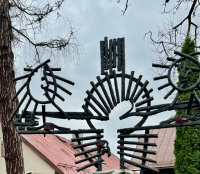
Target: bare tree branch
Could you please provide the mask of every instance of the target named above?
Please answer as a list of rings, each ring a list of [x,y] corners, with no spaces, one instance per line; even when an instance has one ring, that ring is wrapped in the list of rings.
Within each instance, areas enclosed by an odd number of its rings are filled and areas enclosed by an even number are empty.
[[[49,4],[47,4],[43,7],[38,8],[34,6],[35,7],[29,6],[27,7],[22,7],[22,5],[24,6],[23,4],[19,3],[21,4],[17,3],[15,0],[11,0],[13,1],[13,5],[12,3],[11,7],[15,7],[18,8],[19,11],[26,14],[30,16],[36,16],[36,20],[32,22],[40,22],[51,13],[57,11],[61,6],[64,0],[60,1],[58,1],[52,6]]]
[[[13,40],[13,44],[18,47],[18,43],[25,45],[28,43],[34,49],[28,49],[31,51],[30,54],[35,54],[36,62],[40,62],[43,56],[45,55],[58,60],[58,57],[66,57],[70,60],[74,60],[75,57],[79,57],[81,46],[78,42],[75,36],[76,32],[72,26],[70,21],[59,13],[59,10],[64,0],[54,0],[50,1],[46,0],[40,0],[36,1],[34,0],[30,1],[16,0],[12,0],[10,4],[10,13],[12,21]],[[69,27],[68,28],[64,36],[53,36],[52,38],[53,33],[49,29],[50,24],[51,26],[52,21],[58,21],[62,19],[62,24],[66,24],[65,28]],[[54,13],[56,16],[55,20],[49,20],[48,16]],[[56,50],[56,54],[51,51]],[[42,52],[46,52],[45,54]],[[69,57],[72,56],[72,58]]]
[[[156,52],[157,58],[153,60],[160,63],[166,63],[166,57],[169,56],[174,56],[173,54],[174,50],[180,50],[185,39],[187,35],[188,36],[195,40],[196,44],[199,37],[199,26],[198,19],[197,19],[200,14],[199,5],[200,5],[199,0],[176,0],[178,1],[174,2],[174,6],[171,8],[167,10],[167,1],[163,4],[164,6],[164,10],[163,8],[162,14],[167,14],[169,15],[169,19],[167,19],[167,22],[163,22],[163,26],[158,28],[158,33],[157,31],[156,37],[153,37],[151,31],[145,34],[145,38],[147,35],[148,34],[153,47],[151,49],[155,54]],[[182,14],[186,14],[186,16],[182,18],[179,22],[175,23],[175,16],[177,17],[181,10],[186,7],[187,11],[187,12]],[[198,45],[197,48],[200,48]]]
[[[128,0],[126,0],[126,2],[124,10],[120,10],[122,11],[122,15],[124,15],[128,8],[128,6],[132,5],[130,4],[128,4]],[[120,3],[120,0],[117,0],[118,3]]]
[[[128,0],[126,2],[126,4],[125,8],[126,9],[122,10],[123,15],[124,15],[129,5],[128,4]]]

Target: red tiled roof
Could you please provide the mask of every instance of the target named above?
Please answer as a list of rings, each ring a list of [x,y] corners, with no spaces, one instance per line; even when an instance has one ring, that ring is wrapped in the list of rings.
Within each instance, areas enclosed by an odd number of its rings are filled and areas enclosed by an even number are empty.
[[[95,167],[91,167],[86,169],[79,172],[76,171],[76,168],[78,168],[90,162],[84,162],[79,164],[75,164],[75,161],[77,161],[84,158],[81,156],[75,157],[74,154],[78,152],[80,152],[80,150],[76,149],[73,148],[73,143],[69,140],[65,138],[55,135],[49,134],[44,137],[43,135],[39,134],[34,134],[30,135],[26,134],[27,135],[22,135],[23,138],[25,143],[37,153],[48,163],[57,171],[64,174],[71,174],[75,173],[84,174],[88,173],[89,169],[95,171],[96,169]],[[106,164],[102,164],[103,170],[105,170],[118,169],[120,165],[119,160],[113,153],[109,158],[106,153],[102,158],[103,158]]]
[[[148,150],[156,151],[156,155],[149,154],[148,153],[147,158],[158,161],[156,162],[158,163],[153,163],[147,162],[146,165],[152,167],[158,168],[167,167],[173,167],[175,161],[175,157],[173,152],[174,148],[174,142],[176,134],[176,129],[174,128],[166,128],[162,129],[158,129],[150,130],[150,134],[158,134],[158,138],[151,138],[149,139],[149,143],[156,143],[157,145],[157,147],[151,146],[148,147]],[[138,163],[141,163],[141,160],[135,158],[131,160]],[[141,156],[141,153],[135,152],[134,155]],[[140,149],[141,149],[144,147],[140,145],[135,146]],[[140,137],[139,142],[144,142],[144,139]]]

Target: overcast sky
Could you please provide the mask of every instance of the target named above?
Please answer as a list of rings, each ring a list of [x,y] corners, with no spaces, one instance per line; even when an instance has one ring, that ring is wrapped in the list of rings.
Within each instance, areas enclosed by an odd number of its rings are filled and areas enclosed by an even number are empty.
[[[156,33],[157,27],[162,25],[162,21],[165,17],[160,14],[162,2],[154,0],[148,1],[144,0],[134,1],[128,8],[124,16],[123,17],[121,10],[125,8],[125,3],[118,3],[114,0],[113,1],[105,0],[72,0],[66,0],[61,9],[61,13],[67,16],[70,21],[72,21],[72,25],[77,31],[76,36],[79,43],[83,45],[80,56],[80,59],[74,60],[74,66],[71,66],[61,63],[62,72],[58,73],[61,76],[75,82],[75,86],[66,85],[66,88],[72,92],[71,96],[63,94],[66,100],[63,102],[59,102],[59,106],[65,111],[75,111],[73,112],[83,111],[82,106],[84,103],[84,98],[87,96],[85,91],[91,89],[90,81],[97,83],[96,76],[100,75],[100,47],[99,43],[106,35],[109,39],[125,37],[126,69],[126,73],[130,74],[131,71],[135,71],[135,77],[143,74],[142,82],[148,80],[149,82],[148,89],[153,88],[152,96],[155,98],[151,105],[171,102],[163,99],[163,98],[167,91],[164,90],[160,92],[156,89],[165,82],[154,82],[153,77],[158,76],[152,70],[151,59],[156,57],[149,48],[152,47],[147,36],[144,41],[144,35],[149,31]],[[117,138],[117,129],[121,128],[132,127],[138,122],[138,118],[134,117],[121,121],[119,120],[119,116],[127,111],[131,106],[129,102],[120,103],[111,113],[109,121],[105,122],[98,121],[94,122],[95,126],[100,129],[105,129],[105,139],[109,141],[112,152],[116,154]],[[89,128],[84,121],[62,121],[54,120],[58,125],[75,129]],[[174,112],[165,112],[149,118],[145,125],[154,125],[159,124],[159,122],[168,118],[174,114]],[[61,24],[60,26],[52,26],[52,32],[56,36],[65,36],[68,27]],[[44,93],[40,90],[39,84],[33,84],[32,90],[36,98],[40,98]],[[24,61],[16,61],[16,67],[19,71],[19,75],[23,74],[20,69],[22,66]],[[57,111],[53,108],[48,108],[49,111]],[[19,88],[21,84],[17,82],[17,88]],[[27,62],[31,59],[24,59]]]

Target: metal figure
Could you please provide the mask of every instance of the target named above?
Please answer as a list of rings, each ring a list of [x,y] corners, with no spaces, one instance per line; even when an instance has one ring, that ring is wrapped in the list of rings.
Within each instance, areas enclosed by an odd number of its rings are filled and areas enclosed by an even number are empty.
[[[169,65],[154,64],[151,66],[155,67],[168,69],[167,74],[159,77],[155,77],[154,80],[158,80],[167,79],[169,82],[157,88],[161,90],[169,86],[173,87],[164,97],[165,100],[174,92],[176,92],[176,96],[172,102],[172,103],[156,105],[142,107],[136,108],[136,112],[130,112],[120,117],[120,119],[124,119],[133,116],[137,116],[146,117],[150,116],[166,111],[174,110],[179,109],[186,109],[185,115],[180,115],[170,119],[163,121],[158,125],[136,127],[120,129],[118,130],[119,134],[120,141],[117,142],[121,145],[117,147],[121,150],[117,153],[121,155],[121,164],[127,163],[141,168],[140,174],[143,174],[145,170],[149,170],[158,174],[158,170],[149,167],[145,165],[146,161],[156,163],[156,161],[151,159],[146,158],[146,154],[156,154],[156,152],[148,150],[148,146],[156,146],[156,143],[148,143],[148,139],[157,137],[159,135],[153,135],[149,134],[149,129],[157,129],[173,127],[189,126],[200,125],[199,109],[200,111],[200,100],[195,91],[195,90],[199,90],[200,80],[200,73],[199,77],[195,83],[189,86],[188,84],[184,83],[180,84],[180,87],[176,84],[172,82],[172,72],[171,74],[173,68],[177,68],[180,72],[180,76],[184,77],[188,73],[196,72],[200,72],[200,64],[193,56],[200,55],[199,51],[190,55],[185,54],[175,51],[174,53],[182,58],[177,59],[173,58],[167,58],[168,62],[169,61],[173,63]],[[178,101],[179,96],[185,92],[190,92],[190,97],[188,101],[184,101],[182,102]],[[131,137],[144,138],[144,142],[139,142],[125,141],[125,138],[133,138]],[[138,156],[123,152],[123,150],[127,150],[135,152],[138,152],[142,153],[142,156]],[[138,163],[125,159],[124,156],[127,156],[141,160],[141,163]],[[136,145],[143,145],[143,149],[131,148],[130,146],[131,144]],[[190,111],[193,107],[195,110],[195,116],[190,118]],[[134,134],[134,132],[140,130],[144,130],[146,134]],[[189,61],[194,63],[194,67],[187,66]],[[128,143],[129,147],[125,147]],[[124,167],[124,165],[121,166]]]
[[[156,143],[149,143],[149,138],[157,138],[158,134],[150,134],[150,129],[156,129],[172,127],[200,125],[200,100],[195,91],[200,88],[200,75],[195,84],[189,86],[185,83],[178,86],[173,82],[171,74],[173,69],[176,68],[181,71],[180,75],[184,77],[187,73],[196,72],[200,72],[200,63],[192,57],[200,54],[199,52],[188,55],[175,51],[175,55],[182,56],[178,59],[168,57],[167,59],[171,64],[167,65],[153,64],[153,67],[163,68],[167,69],[167,74],[159,77],[155,77],[154,80],[168,79],[168,82],[157,89],[160,90],[170,86],[172,88],[164,97],[165,100],[176,91],[176,96],[172,102],[166,104],[152,105],[153,98],[151,95],[153,89],[148,89],[148,81],[142,82],[142,74],[138,77],[134,77],[134,70],[129,74],[125,74],[125,39],[121,38],[108,40],[107,36],[100,43],[101,71],[102,78],[97,75],[97,83],[91,82],[91,90],[86,91],[87,95],[83,106],[84,112],[64,112],[55,102],[56,97],[64,101],[63,97],[56,92],[58,88],[70,95],[72,93],[58,84],[56,80],[60,80],[74,86],[74,83],[61,77],[54,75],[54,71],[62,70],[58,68],[50,68],[48,64],[49,59],[34,69],[23,69],[32,73],[15,79],[15,81],[27,78],[26,82],[18,91],[13,98],[13,101],[26,86],[26,91],[24,96],[9,119],[18,118],[15,124],[18,128],[20,134],[75,134],[75,138],[71,140],[78,143],[74,148],[78,148],[82,151],[74,155],[77,156],[84,155],[85,158],[76,162],[76,164],[86,161],[91,162],[77,169],[79,171],[94,165],[98,171],[102,171],[102,164],[103,160],[101,157],[105,152],[110,156],[110,149],[108,141],[103,139],[103,129],[96,129],[91,120],[108,121],[112,109],[118,104],[126,100],[130,102],[132,107],[124,114],[119,117],[120,120],[135,116],[141,117],[140,121],[130,128],[118,129],[119,137],[118,146],[120,158],[120,169],[126,169],[125,163],[141,168],[140,174],[143,174],[145,170],[149,170],[158,174],[158,170],[147,166],[146,161],[154,163],[157,161],[147,158],[147,154],[156,154],[155,151],[148,150],[148,146],[156,146]],[[148,126],[142,126],[148,117],[169,110],[175,110],[177,109],[186,109],[185,115],[181,115],[171,119],[163,121],[158,125]],[[30,81],[34,74],[39,68],[43,68],[43,75],[40,80],[45,81],[46,86],[40,85],[43,90],[47,101],[38,101],[30,91]],[[85,130],[81,129],[73,130],[69,128],[61,127],[52,123],[46,123],[46,117],[61,119],[78,119],[85,120],[88,124],[89,128]],[[188,101],[180,102],[177,100],[182,92],[190,92],[190,98]],[[47,112],[45,108],[45,104],[51,104],[60,112]],[[29,97],[28,101],[21,114],[16,114],[27,96]],[[33,111],[27,111],[31,101],[36,102]],[[137,163],[127,159],[126,157],[141,159],[141,163]],[[144,142],[129,141],[130,138],[143,138]],[[190,110],[195,107],[195,117],[190,117]],[[43,119],[43,125],[40,126],[37,120],[40,115]],[[188,66],[188,60],[194,63],[195,67]],[[142,145],[144,149],[139,149],[131,146]],[[145,134],[135,134],[139,130],[144,130]],[[38,104],[42,105],[42,111],[37,111]],[[142,156],[137,156],[132,153],[140,152]],[[88,134],[89,132],[90,136],[85,136],[81,137],[80,134]],[[49,81],[47,76],[51,77],[54,81]],[[50,89],[51,84],[54,89]],[[130,150],[131,153],[125,152]],[[24,122],[22,118],[26,120]],[[87,147],[94,146],[91,148]]]
[[[20,92],[26,88],[26,91],[22,99],[11,116],[10,119],[11,121],[18,111],[25,99],[26,99],[28,95],[29,97],[28,101],[22,113],[19,117],[19,120],[21,120],[25,114],[31,102],[32,101],[36,102],[35,103],[34,109],[32,113],[32,116],[34,116],[37,109],[38,104],[52,104],[61,114],[63,118],[65,118],[70,119],[68,115],[54,102],[55,98],[56,97],[57,97],[61,100],[64,101],[65,99],[57,93],[57,88],[59,88],[68,94],[71,95],[71,92],[70,92],[61,86],[57,84],[56,79],[60,80],[69,84],[74,85],[74,83],[66,79],[60,77],[53,74],[53,71],[59,71],[62,69],[58,68],[50,68],[47,63],[51,61],[49,60],[45,61],[45,62],[38,66],[34,69],[25,68],[24,70],[26,71],[30,71],[31,73],[24,76],[19,77],[14,79],[13,81],[16,81],[21,80],[27,78],[27,80],[24,84],[17,92],[14,96],[12,100],[12,101],[16,99]],[[41,85],[41,87],[44,91],[44,95],[46,96],[47,100],[45,101],[41,101],[36,99],[32,94],[30,90],[30,85],[31,79],[34,75],[40,68],[43,68],[43,77],[41,77],[41,80],[46,82],[47,85],[45,86]],[[54,80],[52,81],[48,81],[47,76],[49,76]],[[54,89],[55,90],[50,89],[50,85],[53,85]],[[52,97],[51,98],[49,93],[53,93]]]

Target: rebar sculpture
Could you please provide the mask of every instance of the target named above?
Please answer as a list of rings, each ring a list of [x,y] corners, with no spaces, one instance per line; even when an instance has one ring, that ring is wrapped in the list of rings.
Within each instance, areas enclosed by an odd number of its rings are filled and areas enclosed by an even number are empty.
[[[55,102],[56,97],[64,102],[64,98],[56,92],[58,88],[71,96],[69,91],[56,82],[60,80],[74,86],[74,83],[71,81],[58,76],[54,75],[53,71],[60,71],[60,68],[50,68],[48,64],[49,59],[34,69],[23,69],[26,71],[30,71],[30,73],[24,76],[13,79],[15,81],[27,78],[27,80],[14,96],[12,100],[16,99],[20,92],[26,89],[24,96],[9,119],[18,118],[15,124],[18,128],[20,134],[75,134],[76,137],[71,140],[78,143],[74,148],[79,148],[82,152],[75,154],[75,156],[85,155],[85,158],[76,162],[76,164],[86,161],[90,162],[76,170],[79,171],[92,166],[96,167],[97,171],[101,171],[103,159],[100,157],[105,153],[111,155],[108,141],[103,139],[103,129],[96,129],[92,121],[94,119],[102,121],[109,121],[109,115],[111,111],[116,105],[125,100],[130,102],[132,106],[130,110],[119,117],[120,120],[135,116],[140,116],[141,120],[133,127],[129,128],[118,129],[119,137],[118,146],[120,158],[120,169],[126,169],[125,163],[141,168],[140,174],[143,174],[147,169],[158,174],[158,170],[147,166],[146,162],[156,163],[157,161],[147,158],[147,154],[156,154],[156,152],[147,149],[151,146],[156,146],[156,144],[148,142],[150,138],[157,138],[158,134],[150,134],[150,129],[156,129],[172,127],[200,125],[200,100],[195,90],[200,88],[200,76],[195,84],[189,86],[185,83],[181,84],[179,88],[172,80],[172,70],[177,68],[181,76],[183,76],[188,73],[196,72],[200,72],[200,63],[192,56],[200,55],[199,51],[190,55],[185,54],[175,51],[175,55],[182,57],[177,59],[169,57],[167,59],[171,64],[167,65],[153,64],[153,67],[164,68],[167,70],[167,74],[159,77],[155,77],[154,80],[158,80],[167,79],[169,82],[159,87],[158,91],[170,86],[173,88],[163,97],[166,99],[176,91],[176,96],[171,103],[156,105],[150,105],[154,98],[150,96],[153,89],[147,89],[148,81],[142,82],[142,75],[136,78],[133,71],[129,74],[125,74],[125,42],[124,38],[112,39],[108,41],[106,36],[104,40],[100,42],[101,60],[101,73],[104,77],[97,76],[97,83],[91,82],[92,89],[86,92],[88,96],[85,99],[85,103],[82,107],[85,112],[64,112]],[[150,126],[142,126],[148,117],[169,110],[175,110],[178,109],[186,109],[185,115],[181,115],[162,122],[158,125]],[[70,128],[61,127],[53,123],[46,123],[46,117],[61,119],[78,119],[85,120],[90,128],[86,129],[71,130]],[[46,101],[37,100],[30,90],[30,80],[41,67],[43,70],[43,77],[40,79],[45,82],[47,86],[41,85],[45,95]],[[178,99],[182,92],[191,92],[189,101],[179,102]],[[47,112],[45,108],[46,104],[52,104],[59,112]],[[21,114],[18,114],[18,110],[28,96],[28,101]],[[143,138],[144,142],[126,141],[131,138]],[[33,111],[27,111],[31,101],[35,103]],[[126,158],[127,157],[135,158],[141,160],[140,164]],[[190,117],[190,110],[195,107],[195,117]],[[43,125],[40,126],[37,120],[40,115],[43,119]],[[130,147],[134,145],[142,145],[143,149]],[[139,130],[144,130],[145,134],[134,134]],[[188,66],[188,61],[191,61],[196,66],[192,67]],[[37,111],[38,105],[42,105],[42,111]],[[79,137],[80,134],[92,134],[89,136]],[[133,152],[140,152],[141,156],[134,155]],[[53,80],[51,81],[46,77],[48,76]],[[83,143],[91,139],[91,142]],[[87,147],[95,145],[95,147],[89,148]],[[126,87],[126,81],[129,85]],[[117,83],[121,80],[121,84]],[[131,153],[126,152],[131,150]]]

